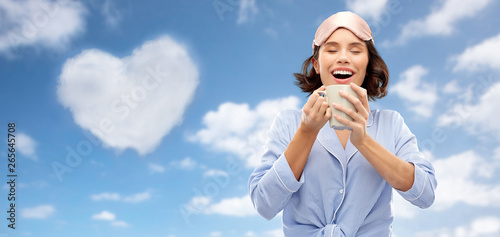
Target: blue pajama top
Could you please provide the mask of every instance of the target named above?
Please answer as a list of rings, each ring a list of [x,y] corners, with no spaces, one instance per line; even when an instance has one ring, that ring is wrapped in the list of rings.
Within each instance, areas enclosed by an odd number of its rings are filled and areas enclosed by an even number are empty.
[[[333,128],[329,128],[329,122],[321,129],[313,146],[299,181],[297,181],[285,157],[284,152],[300,124],[302,111],[288,110],[278,114],[269,132],[261,162],[251,175],[249,181],[249,193],[254,206],[260,215],[269,220],[282,210],[283,231],[286,237],[329,236],[333,237],[356,236],[362,237],[373,236],[391,236],[392,231],[393,213],[391,206],[393,189],[352,144],[349,139],[344,150]],[[371,137],[399,158],[415,165],[414,185],[406,192],[397,191],[404,199],[421,208],[427,208],[434,202],[434,191],[437,184],[432,164],[419,152],[416,139],[398,112],[387,110],[371,110],[367,125],[367,131]]]

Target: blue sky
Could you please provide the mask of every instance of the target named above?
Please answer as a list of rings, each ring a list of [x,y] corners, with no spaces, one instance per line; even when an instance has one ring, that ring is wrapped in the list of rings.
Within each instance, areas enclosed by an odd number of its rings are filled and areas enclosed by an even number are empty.
[[[277,0],[146,1],[2,0],[0,5],[0,124],[5,138],[9,122],[16,122],[16,230],[9,229],[6,218],[8,209],[7,162],[3,162],[2,208],[3,214],[0,236],[149,236],[153,237],[220,236],[282,236],[280,215],[267,222],[254,211],[248,197],[247,180],[256,164],[268,129],[278,111],[291,108],[300,109],[308,97],[294,85],[293,73],[299,71],[302,63],[311,53],[311,45],[316,29],[323,20],[337,11],[351,10],[364,17],[372,28],[377,48],[390,69],[389,96],[370,104],[370,108],[398,110],[417,137],[422,151],[435,165],[438,184],[435,203],[430,209],[418,210],[394,194],[394,236],[500,236],[500,127],[496,119],[500,116],[500,27],[497,23],[500,3],[492,0],[450,0],[420,1],[398,0],[309,1]],[[6,161],[6,146],[0,153]]]

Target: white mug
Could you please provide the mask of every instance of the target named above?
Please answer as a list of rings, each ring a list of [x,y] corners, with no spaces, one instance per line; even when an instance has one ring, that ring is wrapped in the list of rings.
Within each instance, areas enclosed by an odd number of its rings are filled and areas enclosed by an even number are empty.
[[[357,113],[357,110],[352,103],[343,97],[339,95],[339,91],[342,91],[355,97],[359,98],[358,94],[348,85],[329,85],[331,86],[326,86],[325,91],[315,91],[320,94],[324,94],[326,101],[329,105],[329,106],[332,111],[332,115],[329,121],[330,122],[330,126],[337,130],[347,129],[351,130],[351,128],[341,123],[335,119],[333,115],[337,115],[348,120],[353,121],[351,117],[343,112],[332,107],[332,103],[335,103],[351,109]]]

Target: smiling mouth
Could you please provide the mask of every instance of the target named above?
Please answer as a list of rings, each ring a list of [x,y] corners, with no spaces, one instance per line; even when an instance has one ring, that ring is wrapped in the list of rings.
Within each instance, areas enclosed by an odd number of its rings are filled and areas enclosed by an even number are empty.
[[[332,74],[335,78],[340,79],[345,79],[349,78],[354,74],[350,71],[340,70],[334,70]]]

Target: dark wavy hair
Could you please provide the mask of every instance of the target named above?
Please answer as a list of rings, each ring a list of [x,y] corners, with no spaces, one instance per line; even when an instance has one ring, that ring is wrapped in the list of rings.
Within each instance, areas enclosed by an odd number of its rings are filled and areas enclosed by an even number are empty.
[[[388,85],[389,77],[388,69],[383,59],[379,55],[374,45],[372,40],[365,41],[369,55],[369,59],[364,80],[361,86],[366,89],[369,100],[374,101],[375,99],[379,99],[387,95],[387,91],[386,90]],[[295,84],[300,87],[303,92],[309,92],[309,96],[317,89],[323,85],[319,74],[317,74],[312,65],[312,59],[318,60],[320,46],[314,46],[313,55],[305,60],[302,67],[302,73],[294,73],[296,80]]]

